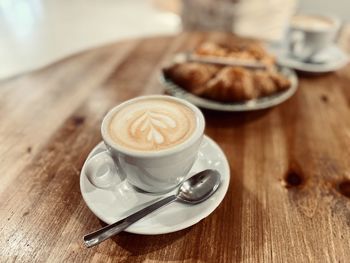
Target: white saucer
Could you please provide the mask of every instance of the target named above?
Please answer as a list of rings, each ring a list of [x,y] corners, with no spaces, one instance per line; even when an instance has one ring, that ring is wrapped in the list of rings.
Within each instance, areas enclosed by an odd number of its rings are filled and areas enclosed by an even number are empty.
[[[169,233],[184,229],[197,223],[214,211],[217,206],[221,203],[228,189],[230,177],[230,171],[228,162],[225,155],[217,144],[213,140],[206,136],[204,136],[198,156],[198,158],[188,176],[205,169],[215,169],[219,171],[222,177],[222,181],[220,186],[216,193],[207,200],[197,205],[193,206],[175,202],[151,214],[127,228],[125,231],[131,233],[152,235]],[[80,187],[83,198],[90,210],[100,219],[109,225],[125,217],[144,206],[151,201],[161,197],[153,195],[137,192],[125,181],[122,182],[112,189],[99,189],[93,186],[87,179],[85,172],[85,163],[80,173]],[[87,159],[99,152],[105,150],[105,146],[102,141],[92,150]]]
[[[312,73],[323,73],[335,71],[345,66],[349,61],[349,55],[347,54],[341,49],[335,45],[328,48],[320,53],[315,55],[313,59],[316,63],[308,63],[301,61],[290,55],[288,51],[284,50],[275,50],[274,52],[280,65],[288,67],[293,68],[300,71]]]

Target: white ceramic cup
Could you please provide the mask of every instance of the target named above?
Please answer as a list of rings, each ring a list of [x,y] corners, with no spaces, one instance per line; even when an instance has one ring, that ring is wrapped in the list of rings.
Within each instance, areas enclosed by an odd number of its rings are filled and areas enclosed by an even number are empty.
[[[143,191],[151,193],[162,193],[167,192],[173,189],[183,181],[193,165],[196,159],[203,135],[205,126],[205,121],[202,113],[197,107],[187,101],[169,96],[161,95],[152,95],[137,97],[122,103],[109,111],[103,120],[101,127],[102,138],[107,148],[107,151],[100,152],[88,160],[86,164],[86,174],[89,181],[98,188],[108,188],[125,179],[133,186]],[[128,149],[117,144],[112,140],[107,129],[112,117],[121,109],[127,105],[141,100],[156,99],[160,99],[173,100],[186,106],[193,111],[196,122],[196,127],[194,132],[186,141],[167,149],[156,151],[145,152]]]
[[[330,46],[334,41],[340,27],[340,20],[334,17],[330,16],[310,14],[300,14],[292,18],[290,26],[288,33],[287,40],[289,45],[289,49],[292,55],[297,58],[303,60],[311,60],[313,56]],[[323,28],[306,24],[302,26],[302,23],[293,23],[293,19],[300,17],[309,18],[311,19],[314,18],[324,19],[330,23],[329,27],[325,27]]]

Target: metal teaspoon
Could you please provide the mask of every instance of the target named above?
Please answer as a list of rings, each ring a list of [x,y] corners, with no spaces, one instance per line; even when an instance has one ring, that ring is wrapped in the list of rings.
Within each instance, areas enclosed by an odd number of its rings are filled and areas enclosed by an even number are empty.
[[[149,214],[158,209],[175,201],[183,202],[189,204],[197,204],[202,202],[209,198],[218,188],[221,182],[219,171],[208,169],[196,174],[183,182],[180,186],[176,194],[167,197],[150,205],[131,215],[119,221],[104,227],[96,231],[84,236],[84,242],[87,247],[92,247],[121,232],[134,223]]]

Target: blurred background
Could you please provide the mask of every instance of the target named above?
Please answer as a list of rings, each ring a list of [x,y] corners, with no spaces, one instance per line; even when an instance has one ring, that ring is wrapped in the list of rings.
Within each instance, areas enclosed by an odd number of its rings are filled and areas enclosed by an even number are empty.
[[[9,77],[42,67],[68,55],[97,46],[128,38],[166,34],[173,34],[186,30],[216,30],[229,31],[244,36],[260,38],[269,41],[281,41],[289,19],[291,15],[298,11],[304,12],[323,13],[338,15],[343,21],[349,20],[350,0],[335,0],[331,1],[321,0],[241,0],[106,0],[0,0],[0,78]]]

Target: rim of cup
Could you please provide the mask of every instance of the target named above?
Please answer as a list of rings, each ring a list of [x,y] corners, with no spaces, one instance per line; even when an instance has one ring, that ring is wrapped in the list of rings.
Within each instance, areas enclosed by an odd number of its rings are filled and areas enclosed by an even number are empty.
[[[205,120],[203,115],[199,108],[189,102],[185,100],[170,96],[166,95],[145,95],[136,97],[121,103],[110,110],[108,112],[103,119],[101,127],[101,131],[102,137],[105,143],[112,148],[116,149],[117,151],[127,155],[131,155],[134,157],[148,158],[157,157],[161,157],[169,155],[180,152],[190,146],[198,140],[204,133],[205,124]],[[192,110],[195,116],[196,122],[197,122],[195,130],[191,136],[186,140],[179,144],[169,148],[156,151],[146,151],[132,150],[116,143],[112,140],[108,133],[108,125],[111,119],[118,110],[129,104],[142,100],[146,100],[148,99],[163,99],[172,100],[182,104],[186,106]]]
[[[318,30],[320,29],[309,29],[299,26],[295,26],[291,23],[290,22],[291,28],[298,29],[300,29],[307,32],[325,32],[336,31],[340,28],[341,22],[341,20],[336,16],[332,14],[317,13],[309,12],[304,12],[302,13],[296,13],[291,17],[291,21],[293,20],[293,17],[298,16],[304,16],[319,17],[329,19],[334,25],[332,26],[328,29],[324,29]]]

